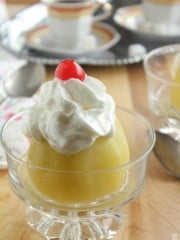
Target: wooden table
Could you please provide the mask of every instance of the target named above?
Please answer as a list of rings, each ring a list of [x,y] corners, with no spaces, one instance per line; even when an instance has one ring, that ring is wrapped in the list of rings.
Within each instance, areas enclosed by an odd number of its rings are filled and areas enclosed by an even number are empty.
[[[148,171],[145,185],[143,190],[135,201],[128,205],[125,209],[127,215],[125,223],[115,240],[180,240],[180,181],[168,175],[158,162],[152,152],[149,162]],[[142,65],[141,63],[133,65],[109,67],[84,67],[87,73],[101,80],[106,86],[108,91],[114,98],[117,103],[132,108],[141,113],[151,120],[152,120],[151,115],[148,109],[147,92],[147,88],[145,76]],[[25,205],[11,190],[9,184],[7,170],[0,170],[0,240],[42,240],[43,238],[28,227],[25,218]],[[48,74],[47,78],[50,79],[53,75],[54,68],[51,67],[47,67]],[[11,11],[15,11],[17,6],[11,6]]]

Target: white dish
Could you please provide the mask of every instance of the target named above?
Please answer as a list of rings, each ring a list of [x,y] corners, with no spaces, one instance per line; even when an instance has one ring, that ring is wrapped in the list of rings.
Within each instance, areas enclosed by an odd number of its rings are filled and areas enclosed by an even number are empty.
[[[140,36],[147,39],[152,40],[164,42],[168,42],[177,41],[180,39],[180,25],[173,25],[169,26],[166,24],[156,24],[149,22],[146,21],[144,15],[143,9],[141,4],[136,4],[138,5],[133,5],[122,7],[116,10],[116,11],[113,18],[114,22],[119,26],[134,34],[135,35]]]
[[[89,41],[87,37],[87,41],[83,41],[79,43],[79,47],[74,49],[66,48],[61,47],[60,42],[60,40],[58,40],[51,35],[53,34],[49,34],[49,29],[47,25],[44,25],[38,26],[29,31],[25,35],[25,41],[27,46],[32,49],[46,53],[66,55],[75,56],[83,55],[92,53],[96,53],[102,51],[104,51],[110,48],[116,44],[120,39],[120,34],[111,26],[107,24],[103,23],[94,23],[93,26],[91,35],[89,39]],[[96,43],[92,44],[93,40],[94,39]]]

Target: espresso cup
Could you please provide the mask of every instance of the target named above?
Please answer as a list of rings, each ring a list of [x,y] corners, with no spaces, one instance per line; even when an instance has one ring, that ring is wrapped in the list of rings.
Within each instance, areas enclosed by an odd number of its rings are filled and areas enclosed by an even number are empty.
[[[180,27],[180,0],[143,0],[143,7],[145,19],[150,22],[160,24],[166,24],[179,25],[179,29]]]
[[[94,16],[93,14],[97,7],[94,0],[61,0],[54,2],[50,2],[47,0],[43,0],[43,3],[46,4],[48,13],[48,18],[47,20],[49,28],[49,33],[58,41],[60,46],[64,48],[77,48],[80,41],[87,40],[88,36],[92,37],[91,35],[92,25],[94,21],[98,21],[107,18],[111,14],[109,9],[105,11],[101,14]]]

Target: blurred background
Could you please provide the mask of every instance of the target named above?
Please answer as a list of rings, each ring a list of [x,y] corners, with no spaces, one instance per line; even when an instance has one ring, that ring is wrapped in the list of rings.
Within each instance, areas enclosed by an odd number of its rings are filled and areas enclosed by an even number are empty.
[[[115,6],[118,5],[116,6],[125,5],[133,4],[141,2],[140,0],[111,0],[110,2],[114,4]],[[23,3],[31,4],[39,2],[38,0],[6,0],[7,3],[13,3],[11,4],[15,3],[19,3],[20,5],[20,3],[25,4]],[[1,1],[3,0],[0,0]]]

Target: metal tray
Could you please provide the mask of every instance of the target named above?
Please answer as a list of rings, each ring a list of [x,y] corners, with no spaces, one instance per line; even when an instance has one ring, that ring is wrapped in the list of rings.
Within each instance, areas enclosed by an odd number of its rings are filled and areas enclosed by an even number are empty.
[[[48,52],[36,49],[34,49],[27,45],[25,35],[30,31],[40,25],[47,24],[47,12],[46,7],[41,3],[39,3],[24,9],[8,20],[4,22],[0,25],[0,42],[3,48],[17,57],[22,59],[26,59],[29,61],[38,62],[49,65],[57,65],[60,60],[67,58],[67,56],[60,53]],[[97,51],[89,53],[81,54],[80,56],[68,55],[68,59],[69,58],[73,58],[81,64],[86,65],[97,65],[101,66],[110,65],[120,65],[137,63],[143,60],[145,53],[136,51],[136,54],[132,56],[129,55],[129,46],[137,43],[143,44],[146,50],[148,51],[154,48],[154,44],[147,42],[142,42],[138,39],[134,38],[128,36],[128,32],[115,24],[112,17],[105,21],[106,24],[111,25],[112,28],[120,34],[120,40],[113,46],[111,46],[107,49],[101,51]],[[94,13],[98,15],[98,12]]]

